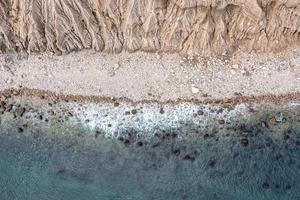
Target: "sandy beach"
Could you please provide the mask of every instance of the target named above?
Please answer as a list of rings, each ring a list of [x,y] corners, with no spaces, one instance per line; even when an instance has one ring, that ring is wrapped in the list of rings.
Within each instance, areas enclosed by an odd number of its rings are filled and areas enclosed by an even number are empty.
[[[59,56],[44,54],[32,55],[22,59],[15,54],[0,54],[1,65],[0,82],[0,90],[25,88],[41,90],[68,95],[97,96],[116,98],[126,98],[135,101],[152,100],[163,101],[183,99],[197,99],[201,100],[233,98],[241,96],[247,96],[281,95],[300,92],[300,51],[296,50],[280,55],[265,55],[249,54],[238,52],[231,56],[205,57],[198,55],[188,55],[136,53],[106,54],[85,50],[80,52]]]

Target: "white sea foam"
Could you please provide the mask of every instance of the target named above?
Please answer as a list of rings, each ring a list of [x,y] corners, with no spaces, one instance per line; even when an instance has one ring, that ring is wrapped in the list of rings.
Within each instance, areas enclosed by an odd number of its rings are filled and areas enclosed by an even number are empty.
[[[81,123],[89,129],[94,131],[99,130],[103,131],[107,137],[118,137],[123,131],[133,129],[137,131],[137,134],[148,134],[143,136],[146,138],[152,137],[155,133],[158,127],[161,129],[177,129],[185,123],[193,123],[193,125],[198,126],[200,131],[209,128],[210,128],[220,120],[223,119],[227,123],[231,123],[239,117],[247,117],[247,105],[243,104],[238,105],[233,109],[229,110],[218,105],[206,104],[208,105],[198,105],[190,103],[185,103],[174,105],[170,105],[148,104],[149,105],[142,104],[132,105],[122,104],[116,107],[110,104],[105,104],[89,103],[79,109],[79,105],[70,105],[71,110],[73,108],[74,116],[77,122]],[[130,112],[133,110],[137,110],[137,114],[131,114],[125,115],[125,111]],[[194,116],[198,110],[203,111],[203,115]],[[160,108],[163,107],[164,113],[160,113]],[[223,112],[218,112],[221,108]]]

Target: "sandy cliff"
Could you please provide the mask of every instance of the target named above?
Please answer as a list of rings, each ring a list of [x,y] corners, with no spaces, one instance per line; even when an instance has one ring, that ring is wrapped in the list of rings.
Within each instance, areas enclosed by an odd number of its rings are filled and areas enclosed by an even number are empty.
[[[61,54],[83,49],[93,49],[100,51],[117,53],[123,51],[131,52],[140,50],[145,51],[181,52],[198,53],[221,53],[234,50],[239,47],[250,51],[254,50],[260,52],[273,51],[277,52],[286,49],[286,47],[299,45],[300,39],[300,0],[295,0],[0,0],[0,46],[2,52],[11,51],[36,52],[49,51]]]

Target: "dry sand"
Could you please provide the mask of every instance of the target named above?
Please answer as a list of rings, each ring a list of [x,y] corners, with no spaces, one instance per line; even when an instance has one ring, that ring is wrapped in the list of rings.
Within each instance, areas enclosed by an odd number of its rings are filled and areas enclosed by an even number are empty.
[[[201,100],[231,98],[244,96],[282,95],[300,92],[300,51],[296,50],[284,55],[259,56],[254,54],[247,54],[240,51],[231,56],[205,57],[198,55],[153,54],[140,52],[131,54],[124,53],[120,54],[111,54],[97,53],[90,50],[60,56],[45,54],[31,55],[26,59],[22,59],[15,54],[0,54],[0,90],[25,88],[49,91],[59,94],[91,96],[99,96],[130,99],[134,101],[153,100],[162,101],[184,99],[197,99]]]

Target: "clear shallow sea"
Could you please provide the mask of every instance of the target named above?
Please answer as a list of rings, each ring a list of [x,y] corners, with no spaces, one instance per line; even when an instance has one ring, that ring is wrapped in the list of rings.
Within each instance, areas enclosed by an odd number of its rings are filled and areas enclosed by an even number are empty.
[[[158,130],[156,136],[147,141],[131,136],[136,134],[135,130],[128,130],[123,139],[107,139],[100,135],[93,136],[84,128],[65,125],[59,128],[55,127],[42,128],[29,126],[21,134],[16,129],[7,127],[2,123],[0,133],[0,199],[11,200],[104,200],[148,200],[152,199],[171,200],[194,199],[209,200],[213,199],[232,200],[293,200],[300,199],[300,121],[299,112],[295,112],[291,115],[286,114],[287,122],[262,127],[260,123],[261,119],[253,120],[241,125],[227,129],[213,128],[211,132],[197,131],[197,127],[190,123],[183,123],[182,127],[172,130]],[[178,134],[187,136],[179,139]]]

